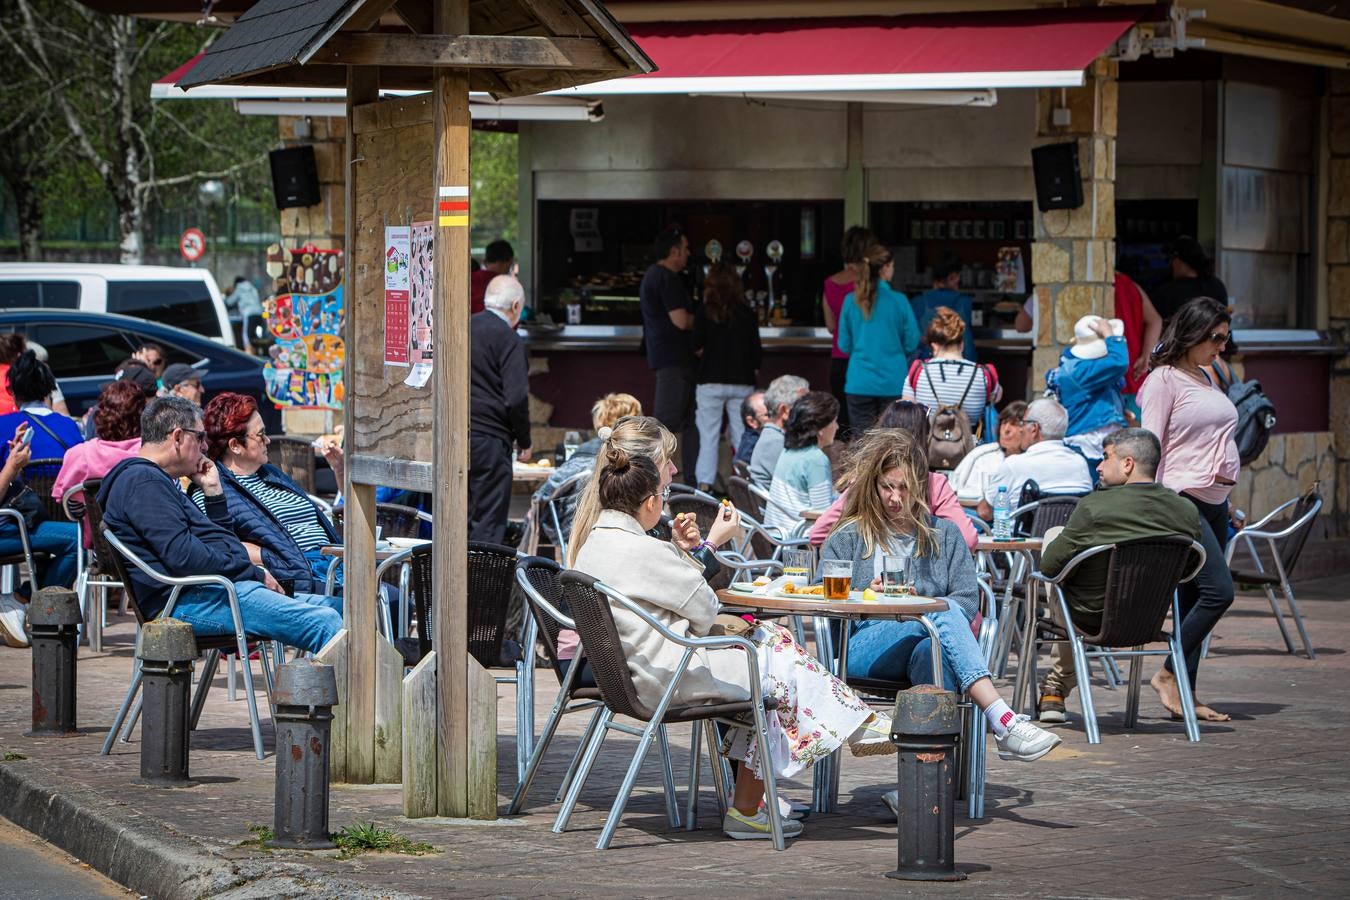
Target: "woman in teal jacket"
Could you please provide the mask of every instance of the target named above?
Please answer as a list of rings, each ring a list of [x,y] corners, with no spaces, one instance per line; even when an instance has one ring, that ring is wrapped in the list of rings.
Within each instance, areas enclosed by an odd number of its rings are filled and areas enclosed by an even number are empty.
[[[871,427],[882,411],[902,394],[909,358],[919,344],[920,336],[911,305],[905,295],[891,288],[889,282],[894,273],[893,255],[882,244],[874,243],[866,251],[854,289],[845,299],[839,320],[838,341],[840,350],[849,355],[845,387],[849,418],[853,428],[859,432]]]

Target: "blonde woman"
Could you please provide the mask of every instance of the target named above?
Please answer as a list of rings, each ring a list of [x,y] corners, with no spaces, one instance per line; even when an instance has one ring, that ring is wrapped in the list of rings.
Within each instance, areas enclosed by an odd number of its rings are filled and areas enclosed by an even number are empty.
[[[853,588],[879,587],[883,555],[910,558],[910,578],[918,595],[947,601],[948,610],[930,616],[939,634],[947,689],[969,694],[985,714],[996,737],[1002,759],[1038,760],[1061,741],[1058,737],[1035,726],[1027,715],[1016,715],[998,694],[970,625],[978,611],[978,592],[973,558],[956,524],[933,516],[923,500],[928,474],[926,455],[909,433],[898,430],[876,430],[864,436],[855,450],[854,479],[842,519],[821,550],[821,559],[851,560]],[[921,623],[869,620],[855,624],[849,646],[848,674],[853,677],[908,681],[917,684],[931,681],[931,640]]]
[[[872,709],[793,640],[787,628],[759,621],[746,636],[755,645],[765,695],[777,699],[778,706],[768,718],[768,760],[758,758],[758,748],[745,727],[731,730],[723,744],[723,753],[742,762],[723,824],[724,834],[738,840],[771,838],[771,821],[762,805],[765,787],[760,776],[767,764],[778,778],[791,777],[846,744],[856,756],[895,752],[889,740],[890,719]],[[603,450],[592,482],[599,511],[588,536],[580,544],[574,566],[631,598],[672,632],[699,637],[708,635],[721,608],[715,593],[704,580],[700,563],[671,543],[648,535],[662,515],[663,477],[650,457],[630,454],[612,443]],[[669,641],[639,617],[615,608],[614,620],[639,700],[655,708],[684,659],[684,648]],[[700,650],[683,674],[672,702],[681,705],[715,704],[750,699],[749,673],[740,649]],[[786,837],[800,836],[804,826],[790,818],[782,823]]]
[[[906,296],[890,287],[895,267],[891,252],[877,242],[867,249],[858,268],[858,277],[853,290],[845,299],[840,315],[837,341],[840,351],[849,355],[845,389],[850,424],[855,433],[867,430],[891,402],[901,397],[904,385],[905,362],[919,346],[920,335],[912,307]]]
[[[642,416],[642,404],[632,395],[625,393],[609,393],[598,399],[593,405],[591,411],[593,428],[597,433],[596,437],[579,445],[572,455],[556,468],[546,481],[533,495],[533,501],[539,505],[547,502],[562,483],[576,474],[593,471],[596,459],[603,443],[598,434],[602,428],[611,427],[625,416]],[[573,516],[577,507],[578,495],[574,494],[559,501],[559,518],[563,533],[570,533]],[[544,516],[541,525],[549,540],[556,543],[559,536],[555,532],[551,516]]]

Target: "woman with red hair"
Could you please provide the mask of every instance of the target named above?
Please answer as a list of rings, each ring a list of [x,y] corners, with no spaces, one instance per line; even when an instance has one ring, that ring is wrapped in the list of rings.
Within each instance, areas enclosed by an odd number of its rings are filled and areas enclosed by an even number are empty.
[[[119,379],[108,384],[102,390],[93,413],[95,437],[68,450],[52,487],[52,497],[59,502],[69,489],[93,478],[102,478],[118,463],[139,453],[141,445],[141,415],[147,402],[145,394],[134,382]],[[84,547],[93,546],[86,522],[84,527]]]
[[[319,553],[323,546],[341,544],[341,539],[328,517],[292,479],[268,461],[268,436],[254,398],[229,392],[216,395],[204,408],[203,417],[207,440],[207,456],[216,463],[236,533],[257,565],[263,565],[289,593],[323,593],[330,559]],[[205,496],[197,490],[192,499],[204,510]]]

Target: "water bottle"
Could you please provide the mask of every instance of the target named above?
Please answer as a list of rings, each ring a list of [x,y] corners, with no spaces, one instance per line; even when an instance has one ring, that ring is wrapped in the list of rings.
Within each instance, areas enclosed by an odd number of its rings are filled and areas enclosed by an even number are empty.
[[[993,506],[994,517],[993,522],[993,539],[997,541],[1012,541],[1012,520],[1011,516],[1012,508],[1009,492],[1006,486],[999,486]]]

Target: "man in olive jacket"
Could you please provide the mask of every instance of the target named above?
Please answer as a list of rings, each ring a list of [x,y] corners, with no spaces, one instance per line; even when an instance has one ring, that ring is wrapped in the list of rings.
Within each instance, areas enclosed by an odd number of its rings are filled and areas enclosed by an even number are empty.
[[[1056,536],[1054,528],[1048,531],[1039,569],[1052,578],[1078,553],[1096,546],[1165,535],[1181,535],[1198,541],[1201,525],[1195,505],[1154,481],[1161,454],[1159,439],[1147,429],[1124,428],[1108,436],[1103,443],[1104,457],[1098,467],[1101,488],[1080,500],[1066,525]],[[1076,567],[1061,587],[1076,627],[1087,633],[1098,632],[1103,609],[1109,557],[1106,553],[1089,558]],[[1077,683],[1073,659],[1065,646],[1054,644],[1051,653],[1053,665],[1041,687],[1040,722],[1066,722],[1064,699]],[[1056,604],[1050,604],[1051,615],[1060,618]]]

